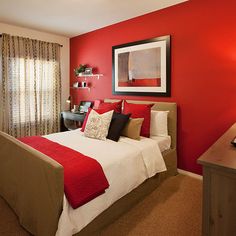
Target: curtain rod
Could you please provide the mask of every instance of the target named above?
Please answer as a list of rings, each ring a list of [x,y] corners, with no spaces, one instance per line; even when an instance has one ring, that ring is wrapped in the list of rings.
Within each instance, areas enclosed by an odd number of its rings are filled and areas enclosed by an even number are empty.
[[[63,47],[63,45],[59,44],[60,47]],[[0,34],[0,39],[2,36],[2,34]]]

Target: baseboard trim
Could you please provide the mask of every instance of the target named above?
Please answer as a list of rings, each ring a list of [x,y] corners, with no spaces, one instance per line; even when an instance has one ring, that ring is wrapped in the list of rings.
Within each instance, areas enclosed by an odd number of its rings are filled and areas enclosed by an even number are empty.
[[[203,179],[202,176],[191,172],[180,169],[177,169],[178,173],[188,176],[193,177],[191,178],[195,178],[201,180]]]

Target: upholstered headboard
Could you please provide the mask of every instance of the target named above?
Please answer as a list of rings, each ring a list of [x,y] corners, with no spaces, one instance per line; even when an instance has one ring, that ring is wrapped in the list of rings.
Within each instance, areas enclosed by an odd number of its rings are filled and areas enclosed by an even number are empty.
[[[176,149],[177,135],[177,105],[176,103],[168,102],[161,102],[147,101],[129,100],[125,100],[130,103],[141,104],[154,104],[154,107],[153,105],[152,110],[169,111],[168,118],[168,132],[171,137],[171,147],[172,149]],[[120,99],[104,99],[105,102],[115,102],[120,101]]]

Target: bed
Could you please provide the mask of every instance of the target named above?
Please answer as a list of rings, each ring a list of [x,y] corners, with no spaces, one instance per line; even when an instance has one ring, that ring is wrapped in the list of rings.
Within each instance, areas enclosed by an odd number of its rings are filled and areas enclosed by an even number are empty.
[[[55,161],[49,158],[43,154],[21,143],[12,137],[0,132],[0,159],[1,163],[0,168],[0,194],[9,204],[16,213],[22,226],[35,235],[55,235],[57,231],[59,219],[61,220],[62,211],[65,203],[63,181],[63,167]],[[90,223],[86,222],[83,228],[77,235],[95,235],[103,227],[113,221],[135,204],[147,194],[155,188],[166,178],[177,173],[176,135],[176,121],[177,109],[175,103],[132,101],[127,101],[133,103],[155,103],[152,109],[157,110],[169,110],[168,123],[169,134],[171,138],[171,148],[161,153],[163,157],[168,171],[160,173],[145,181],[140,180],[135,189],[130,192],[128,188],[126,195],[121,197],[118,201],[112,201],[108,208],[97,216],[96,214]],[[116,101],[107,99],[106,102],[111,102]]]

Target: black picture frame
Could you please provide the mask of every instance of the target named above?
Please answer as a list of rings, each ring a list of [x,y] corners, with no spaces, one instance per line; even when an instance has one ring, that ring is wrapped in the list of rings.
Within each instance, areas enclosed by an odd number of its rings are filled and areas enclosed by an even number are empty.
[[[148,96],[171,97],[171,71],[170,64],[171,66],[170,43],[170,35],[160,37],[123,44],[112,47],[112,91],[113,95],[127,95],[144,96]],[[133,78],[132,71],[138,71],[139,75],[143,73],[143,75],[151,74],[149,79],[149,77],[142,79],[139,78],[135,79]],[[145,57],[141,57],[137,55],[147,55],[149,52],[149,57],[152,57],[158,60],[145,60]],[[142,68],[138,64],[142,64],[145,69],[142,73]],[[131,55],[134,59],[133,60],[134,63],[130,63]],[[154,68],[153,71],[147,68]],[[139,58],[143,58],[143,61],[139,60]],[[133,65],[132,70],[130,65]],[[138,54],[141,52],[142,54]],[[135,61],[139,61],[138,63]]]

